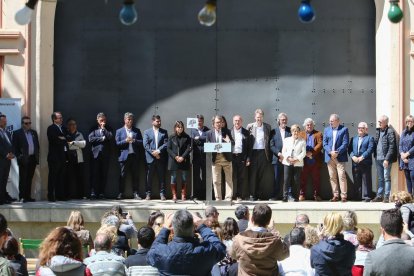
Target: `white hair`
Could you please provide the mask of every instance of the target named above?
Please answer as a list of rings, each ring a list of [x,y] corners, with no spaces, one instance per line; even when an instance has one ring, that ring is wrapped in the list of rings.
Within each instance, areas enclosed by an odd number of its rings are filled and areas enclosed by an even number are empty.
[[[307,118],[304,120],[303,127],[307,127],[305,126],[310,123],[314,126],[315,124],[314,120],[311,118]]]

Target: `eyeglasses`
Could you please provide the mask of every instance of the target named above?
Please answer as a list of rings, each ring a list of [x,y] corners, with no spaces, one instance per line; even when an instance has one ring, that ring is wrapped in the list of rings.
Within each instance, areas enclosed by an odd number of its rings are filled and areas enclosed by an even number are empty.
[[[25,122],[22,124],[27,125],[31,125],[31,122]]]

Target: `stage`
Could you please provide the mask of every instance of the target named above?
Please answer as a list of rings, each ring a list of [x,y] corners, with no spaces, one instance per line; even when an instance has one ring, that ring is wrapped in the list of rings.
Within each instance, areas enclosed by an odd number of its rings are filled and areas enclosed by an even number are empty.
[[[153,210],[161,210],[165,213],[173,212],[178,209],[186,208],[191,212],[199,212],[203,214],[207,203],[200,201],[194,202],[190,200],[175,203],[171,200],[164,201],[156,200],[140,200],[126,199],[124,200],[76,200],[52,202],[44,201],[25,203],[19,203],[15,202],[9,205],[2,205],[0,211],[6,218],[14,234],[19,237],[30,238],[42,238],[54,227],[65,225],[71,210],[80,210],[84,216],[86,228],[93,233],[99,228],[101,216],[114,205],[119,204],[124,210],[130,212],[137,226],[145,225],[149,215]],[[395,205],[391,203],[341,202],[332,202],[324,201],[320,202],[310,201],[297,202],[267,201],[247,201],[237,202],[233,201],[231,206],[228,201],[216,205],[220,214],[219,219],[222,223],[227,217],[235,218],[234,211],[238,205],[245,204],[252,210],[256,203],[267,203],[273,209],[273,218],[277,229],[282,233],[286,233],[292,226],[297,214],[304,213],[309,214],[311,224],[321,223],[325,215],[330,211],[342,212],[348,210],[356,211],[358,218],[358,225],[370,227],[374,231],[376,238],[379,230],[379,221],[382,210],[391,208]]]

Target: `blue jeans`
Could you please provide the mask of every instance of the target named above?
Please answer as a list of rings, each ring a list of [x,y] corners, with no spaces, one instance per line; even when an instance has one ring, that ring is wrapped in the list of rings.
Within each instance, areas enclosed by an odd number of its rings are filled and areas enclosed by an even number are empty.
[[[170,171],[171,177],[171,182],[169,183],[173,184],[177,184],[177,170],[172,170]],[[187,172],[189,171],[185,170],[179,170],[182,172],[181,177],[183,183],[185,183],[187,179]]]
[[[377,196],[382,198],[383,194],[386,198],[390,196],[391,184],[391,178],[390,176],[392,164],[390,161],[387,168],[384,168],[383,163],[384,160],[376,160],[376,164],[378,181],[378,187]],[[384,191],[384,183],[385,185],[385,194]]]
[[[406,178],[407,191],[412,195],[413,191],[414,177],[414,170],[412,170],[404,169],[405,178]]]

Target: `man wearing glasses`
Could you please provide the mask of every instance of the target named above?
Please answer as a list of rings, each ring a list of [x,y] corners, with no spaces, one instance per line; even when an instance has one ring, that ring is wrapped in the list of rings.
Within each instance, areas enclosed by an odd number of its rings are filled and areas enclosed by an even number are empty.
[[[31,128],[32,124],[30,117],[24,116],[21,120],[22,127],[14,132],[13,139],[13,145],[16,157],[18,162],[19,168],[19,198],[22,203],[35,201],[31,196],[31,189],[32,181],[36,167],[39,163],[39,144],[38,135],[36,131]]]

